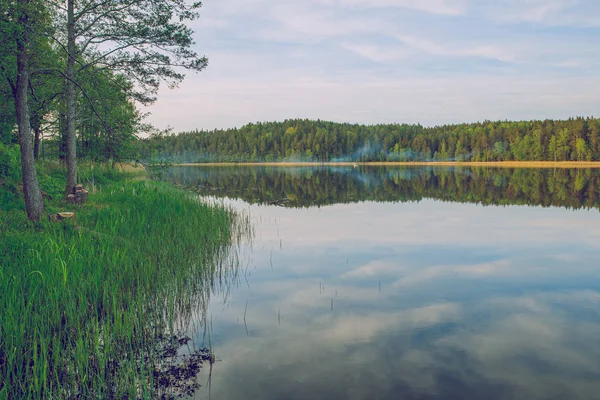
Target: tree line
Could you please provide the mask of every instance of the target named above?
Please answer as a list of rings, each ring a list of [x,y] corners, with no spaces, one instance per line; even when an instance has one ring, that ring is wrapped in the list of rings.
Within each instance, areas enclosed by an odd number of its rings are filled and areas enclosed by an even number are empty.
[[[131,160],[137,150],[137,135],[149,129],[136,105],[154,103],[161,82],[173,86],[183,80],[185,70],[201,71],[207,66],[207,59],[193,51],[192,30],[186,25],[199,17],[200,2],[181,0],[0,0],[0,100],[0,184],[15,154],[15,145],[19,147],[23,193],[28,215],[31,220],[38,221],[45,212],[34,159],[41,157],[57,157],[66,164],[66,194],[71,193],[77,182],[77,160],[83,158],[99,161]]]
[[[198,130],[176,134],[159,134],[143,140],[141,155],[147,159],[163,159],[175,162],[314,161],[560,161],[600,161],[600,119],[579,117],[566,120],[523,121],[488,121],[477,123],[427,127],[417,124],[391,124],[363,125],[315,120],[299,119],[276,122],[251,123],[240,128],[220,130]]]

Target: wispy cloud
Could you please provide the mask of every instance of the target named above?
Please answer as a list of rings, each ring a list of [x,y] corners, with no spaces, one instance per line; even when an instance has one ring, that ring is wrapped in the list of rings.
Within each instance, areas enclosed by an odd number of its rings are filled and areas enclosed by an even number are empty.
[[[600,26],[600,4],[594,0],[485,0],[483,1],[473,2],[472,10],[479,11],[481,15],[490,19],[505,22],[526,22],[544,25],[573,26],[580,28],[596,27]]]
[[[461,15],[466,13],[468,4],[467,0],[373,0],[369,1],[353,0],[315,0],[316,2],[333,6],[342,6],[360,8],[402,8],[420,11],[433,14],[450,15]]]
[[[151,121],[160,127],[173,126],[178,130],[237,126],[251,121],[301,117],[368,123],[387,122],[419,122],[426,125],[487,119],[557,118],[594,114],[600,101],[600,94],[595,88],[599,83],[600,59],[597,44],[600,38],[600,3],[593,0],[392,0],[309,0],[302,2],[287,0],[212,0],[205,3],[203,18],[195,24],[198,51],[209,56],[210,67],[198,76],[191,75],[177,91],[163,91],[157,104],[151,108]]]
[[[436,43],[420,37],[408,35],[400,35],[396,38],[411,47],[430,54],[440,56],[453,56],[476,57],[487,58],[507,62],[512,62],[516,60],[514,53],[510,48],[506,49],[501,48],[493,44],[480,44],[470,45],[472,44],[463,45],[452,43]]]

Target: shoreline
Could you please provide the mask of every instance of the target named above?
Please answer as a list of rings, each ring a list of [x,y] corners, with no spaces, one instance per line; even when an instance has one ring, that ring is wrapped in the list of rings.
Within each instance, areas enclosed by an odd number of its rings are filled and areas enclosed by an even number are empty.
[[[404,166],[410,167],[412,166],[463,167],[483,167],[506,168],[600,168],[600,161],[562,161],[558,162],[550,161],[497,161],[487,162],[439,161],[434,161],[430,162],[241,162],[237,163],[233,162],[188,163],[174,164],[173,167],[215,167],[248,166],[283,167],[306,167],[329,166]]]

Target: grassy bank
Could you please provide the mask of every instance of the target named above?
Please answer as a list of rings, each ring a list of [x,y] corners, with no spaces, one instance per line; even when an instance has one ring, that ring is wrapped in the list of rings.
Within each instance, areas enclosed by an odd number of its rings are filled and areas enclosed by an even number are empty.
[[[36,398],[156,398],[157,367],[162,361],[156,344],[176,331],[176,319],[195,307],[219,273],[220,259],[228,250],[232,240],[234,217],[228,210],[199,203],[190,195],[163,183],[130,179],[122,172],[100,168],[83,168],[80,179],[90,190],[90,200],[80,207],[62,202],[63,171],[53,166],[45,166],[40,176],[43,191],[53,198],[45,200],[49,212],[74,211],[75,219],[58,222],[46,221],[36,226],[29,224],[22,208],[18,184],[6,179],[0,187],[1,198],[0,225],[0,399]]]

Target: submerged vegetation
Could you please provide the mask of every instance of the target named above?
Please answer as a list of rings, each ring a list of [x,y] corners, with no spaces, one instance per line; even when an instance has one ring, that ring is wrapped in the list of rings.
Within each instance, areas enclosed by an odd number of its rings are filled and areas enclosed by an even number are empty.
[[[198,193],[221,197],[238,198],[253,204],[274,204],[287,207],[306,207],[365,201],[396,202],[419,201],[426,198],[455,202],[474,203],[486,205],[518,205],[555,206],[575,209],[584,208],[600,208],[600,170],[559,168],[555,169],[535,169],[474,167],[402,167],[388,166],[332,167],[324,166],[302,167],[251,167],[230,166],[226,167],[175,167],[165,177],[175,184],[196,190]]]
[[[2,195],[0,218],[0,378],[0,399],[35,398],[156,398],[158,391],[157,381],[163,379],[159,372],[167,370],[160,344],[176,340],[190,313],[203,302],[213,286],[228,273],[224,264],[236,236],[235,216],[227,209],[198,202],[194,197],[165,183],[130,179],[112,168],[83,168],[80,177],[93,190],[87,205],[66,205],[61,195],[64,185],[64,170],[52,163],[41,167],[40,182],[51,211],[75,211],[75,218],[57,222],[43,221],[34,225],[27,220],[18,193],[20,186],[11,179],[4,179],[0,188]]]
[[[145,140],[142,149],[142,158],[168,159],[177,162],[307,161],[545,161],[600,161],[600,120],[593,118],[574,118],[562,121],[549,120],[512,122],[504,121],[425,127],[420,125],[398,124],[363,125],[322,121],[296,120],[250,124],[238,129],[184,132],[177,135],[157,135]]]

